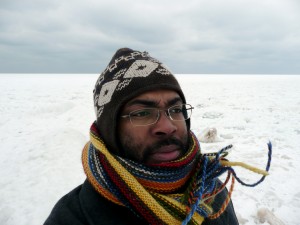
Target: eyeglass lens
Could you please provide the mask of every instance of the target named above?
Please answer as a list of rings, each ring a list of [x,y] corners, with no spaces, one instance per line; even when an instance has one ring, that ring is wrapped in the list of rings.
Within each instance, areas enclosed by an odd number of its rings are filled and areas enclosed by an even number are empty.
[[[159,117],[161,112],[159,111],[165,111],[166,114],[171,120],[178,121],[186,120],[190,118],[192,112],[192,108],[193,107],[188,104],[184,104],[180,105],[176,105],[171,107],[166,110],[164,110],[153,108],[146,108],[139,110],[134,111],[129,114],[130,118],[132,124],[138,126],[148,125],[156,123]]]

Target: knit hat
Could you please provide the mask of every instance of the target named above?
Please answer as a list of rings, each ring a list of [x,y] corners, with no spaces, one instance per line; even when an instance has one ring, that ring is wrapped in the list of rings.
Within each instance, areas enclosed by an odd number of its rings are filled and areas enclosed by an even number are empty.
[[[97,127],[101,137],[110,151],[115,154],[121,154],[119,141],[118,139],[117,126],[119,119],[118,117],[121,109],[129,100],[147,91],[158,89],[167,89],[176,91],[180,96],[183,102],[186,103],[184,95],[179,84],[173,74],[160,62],[156,59],[151,57],[147,52],[140,52],[127,48],[123,48],[118,50],[112,58],[106,69],[102,72],[97,81],[93,92],[94,98],[94,104],[97,121],[96,120]],[[190,127],[190,120],[186,120],[188,131]]]

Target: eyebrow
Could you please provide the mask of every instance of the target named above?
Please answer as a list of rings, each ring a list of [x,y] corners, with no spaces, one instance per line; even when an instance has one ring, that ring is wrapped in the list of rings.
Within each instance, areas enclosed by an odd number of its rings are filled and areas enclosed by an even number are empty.
[[[142,105],[150,107],[156,107],[159,103],[155,101],[151,100],[143,99],[136,99],[131,101],[126,104],[127,107],[134,105]],[[167,101],[167,106],[170,106],[175,104],[176,103],[180,103],[178,102],[182,103],[182,99],[178,96],[179,97],[176,97]]]

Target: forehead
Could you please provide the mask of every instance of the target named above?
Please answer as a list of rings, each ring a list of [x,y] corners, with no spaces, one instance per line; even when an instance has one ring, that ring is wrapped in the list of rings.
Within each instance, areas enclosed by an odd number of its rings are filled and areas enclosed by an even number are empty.
[[[125,104],[125,107],[128,106],[140,104],[141,106],[145,101],[145,105],[148,101],[150,103],[148,104],[153,103],[155,105],[165,105],[174,104],[180,102],[182,102],[182,100],[177,92],[172,90],[162,89],[157,89],[159,90],[154,90],[145,92],[135,97],[129,101]]]

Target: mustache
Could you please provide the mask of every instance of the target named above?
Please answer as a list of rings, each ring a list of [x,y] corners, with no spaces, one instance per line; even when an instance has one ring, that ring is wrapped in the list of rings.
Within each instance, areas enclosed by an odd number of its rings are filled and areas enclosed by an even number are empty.
[[[171,137],[166,139],[158,141],[152,145],[147,147],[144,152],[143,159],[142,161],[145,161],[148,157],[150,155],[154,153],[160,148],[164,146],[173,145],[175,145],[184,152],[186,151],[187,147],[187,143],[185,144],[180,140],[174,137]]]

